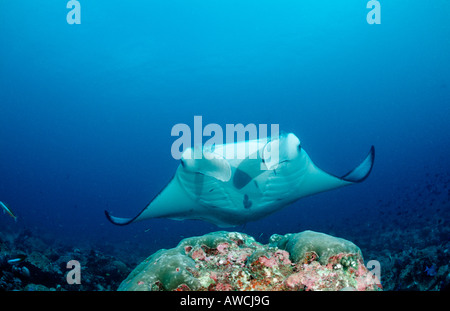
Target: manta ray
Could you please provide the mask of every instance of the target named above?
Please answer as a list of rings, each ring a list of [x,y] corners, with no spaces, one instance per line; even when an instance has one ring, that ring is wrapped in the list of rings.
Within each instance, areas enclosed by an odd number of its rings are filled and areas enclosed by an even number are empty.
[[[166,218],[178,220],[190,219],[207,221],[221,227],[229,227],[241,225],[267,216],[304,197],[364,181],[369,175],[373,167],[375,152],[373,145],[366,157],[355,169],[340,177],[327,173],[316,166],[302,147],[299,139],[292,133],[278,135],[274,138],[257,139],[222,145],[203,146],[200,150],[195,148],[186,148],[181,157],[181,162],[169,183],[151,201],[147,206],[134,217],[128,218],[115,217],[105,210],[106,217],[115,225],[124,225],[152,218]]]

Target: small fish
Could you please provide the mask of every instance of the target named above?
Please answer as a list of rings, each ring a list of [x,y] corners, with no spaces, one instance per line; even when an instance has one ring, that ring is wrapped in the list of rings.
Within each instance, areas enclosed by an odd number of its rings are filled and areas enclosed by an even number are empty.
[[[26,258],[28,256],[24,255],[18,255],[18,257],[16,258],[11,259],[7,260],[8,264],[15,264],[23,262]]]
[[[17,218],[11,210],[7,205],[0,201],[0,206],[3,210],[4,214],[5,212],[8,213],[16,222],[17,220]]]

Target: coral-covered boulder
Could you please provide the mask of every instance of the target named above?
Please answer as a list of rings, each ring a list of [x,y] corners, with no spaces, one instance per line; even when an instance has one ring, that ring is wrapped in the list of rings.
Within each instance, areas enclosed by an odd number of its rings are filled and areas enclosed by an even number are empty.
[[[212,290],[216,291],[239,290],[381,290],[380,281],[365,267],[360,249],[351,242],[324,234],[310,231],[295,234],[277,235],[272,236],[268,245],[264,245],[255,241],[255,239],[243,233],[219,231],[201,236],[184,239],[173,249],[158,251],[139,264],[121,284],[119,290],[143,291],[156,290]]]
[[[342,253],[351,253],[362,259],[362,254],[360,249],[353,243],[347,240],[322,233],[312,231],[308,230],[300,233],[292,234],[287,234],[283,236],[277,235],[273,235],[270,239],[270,245],[283,249],[289,252],[292,260],[296,262],[300,261],[313,254],[318,257],[317,260],[323,265],[327,264],[330,257]]]

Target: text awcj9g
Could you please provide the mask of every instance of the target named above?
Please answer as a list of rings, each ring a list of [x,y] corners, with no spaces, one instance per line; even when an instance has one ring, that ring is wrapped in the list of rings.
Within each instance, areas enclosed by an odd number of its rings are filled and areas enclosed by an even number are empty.
[[[228,295],[223,299],[217,300],[213,297],[192,297],[188,294],[187,297],[182,297],[180,301],[180,306],[201,306],[205,307],[210,308],[215,304],[226,306],[245,306],[251,308],[257,306],[269,306],[270,303],[269,296],[249,295]]]

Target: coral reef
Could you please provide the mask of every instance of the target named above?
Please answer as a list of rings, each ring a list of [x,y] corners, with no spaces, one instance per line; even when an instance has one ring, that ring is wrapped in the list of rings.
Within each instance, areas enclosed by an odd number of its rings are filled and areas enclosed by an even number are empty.
[[[63,244],[59,245],[36,236],[26,229],[16,236],[0,234],[0,291],[24,290],[29,291],[93,291],[116,290],[118,285],[130,272],[131,268],[116,258],[89,247],[84,248],[70,247]],[[81,270],[81,284],[68,284],[66,277],[68,272],[67,263],[71,260],[76,260],[80,262]],[[24,256],[25,260],[14,263],[8,263],[8,259]]]
[[[299,234],[273,235],[267,245],[263,245],[242,233],[230,236],[225,232],[185,239],[181,242],[183,246],[168,250],[160,250],[143,262],[149,252],[149,246],[144,244],[141,249],[120,244],[112,245],[107,242],[80,244],[61,242],[49,236],[45,237],[27,230],[16,233],[0,232],[0,291],[24,290],[29,291],[51,290],[62,291],[100,291],[117,290],[124,279],[130,280],[133,275],[138,279],[138,272],[149,271],[147,264],[151,261],[157,266],[171,253],[178,254],[178,263],[174,261],[173,275],[178,275],[177,267],[183,267],[200,282],[199,289],[224,290],[241,289],[245,284],[247,289],[295,289],[316,290],[319,284],[323,285],[327,278],[343,290],[358,289],[358,279],[353,279],[353,283],[348,287],[343,287],[348,278],[338,281],[348,273],[355,273],[362,263],[361,251],[353,243],[336,238],[330,240],[347,242],[343,253],[348,252],[353,256],[330,256],[326,254],[327,248],[319,248],[314,242],[309,250],[301,251],[307,244],[293,243],[296,238],[308,236],[313,239],[309,230]],[[397,230],[390,230],[376,236],[372,234],[351,235],[363,251],[365,259],[378,259],[381,268],[380,279],[384,290],[402,290],[433,291],[446,290],[450,288],[449,260],[450,256],[450,240],[439,238],[444,235],[448,238],[449,228],[443,224],[439,227],[425,226],[427,234],[418,235],[424,231],[412,229],[407,233],[399,235]],[[154,282],[154,289],[194,289],[198,282],[192,279],[191,283],[178,287],[175,277],[172,284],[162,277],[162,283],[156,276],[148,279],[148,283]],[[68,271],[66,265],[69,260],[78,260],[81,265],[81,284],[68,284],[66,278]],[[7,264],[8,259],[20,257],[27,256],[24,261],[14,264]],[[233,276],[238,284],[234,287],[225,281],[227,276]],[[395,240],[403,244],[402,248],[389,247]],[[206,271],[211,268],[209,275],[196,274],[196,271]],[[164,274],[168,270],[161,266],[159,274]],[[312,284],[309,280],[320,279],[320,283]],[[124,283],[119,289],[132,289]],[[274,281],[281,282],[284,275],[284,284],[275,285]],[[316,232],[317,237],[326,236]],[[141,262],[140,268],[132,271]],[[356,258],[358,265],[353,267]],[[330,274],[332,266],[335,271]],[[165,282],[171,286],[164,287]],[[267,275],[268,270],[272,276]]]
[[[0,218],[0,291],[38,291],[42,290],[71,291],[104,291],[121,289],[158,290],[209,289],[214,290],[259,289],[307,290],[328,289],[355,290],[363,288],[357,274],[364,273],[361,252],[368,261],[367,267],[371,269],[370,260],[377,260],[380,264],[380,280],[384,291],[443,291],[450,289],[450,207],[450,174],[425,175],[422,183],[395,190],[395,196],[378,201],[375,205],[358,205],[357,213],[321,214],[320,218],[312,218],[309,214],[299,215],[298,223],[289,222],[252,230],[252,225],[246,226],[246,232],[258,237],[259,243],[246,234],[217,233],[185,239],[181,242],[182,246],[169,250],[161,250],[142,262],[149,254],[168,245],[176,245],[183,236],[174,235],[169,225],[152,228],[157,234],[149,240],[147,232],[142,234],[143,239],[123,239],[120,243],[113,238],[95,237],[83,239],[63,239],[60,233],[37,228],[20,227]],[[81,265],[81,284],[68,284],[66,278],[68,271],[66,265],[69,260],[78,260]],[[325,247],[325,235],[308,231],[296,234],[274,235],[269,239],[266,232],[294,232],[301,231],[305,224],[311,228],[353,241],[359,248],[352,243],[338,238],[329,239],[330,246]],[[171,266],[163,267],[163,260],[178,258]],[[21,258],[24,254],[26,259],[13,264],[7,263],[10,258]],[[150,270],[155,275],[145,280],[138,279]],[[342,243],[345,245],[340,256],[333,255]],[[191,229],[192,235],[201,235],[204,231]],[[322,240],[321,244],[309,243],[316,238]],[[154,268],[147,266],[152,261]],[[333,253],[327,251],[334,247]],[[126,277],[129,283],[123,282]]]
[[[230,290],[309,290],[313,291],[324,290],[381,290],[381,285],[378,279],[365,267],[360,249],[351,242],[324,234],[310,231],[295,234],[273,235],[267,245],[256,242],[254,238],[243,233],[218,231],[203,236],[184,239],[175,248],[159,250],[137,266],[120,286],[118,290],[174,290],[178,291],[195,290],[225,291]]]

